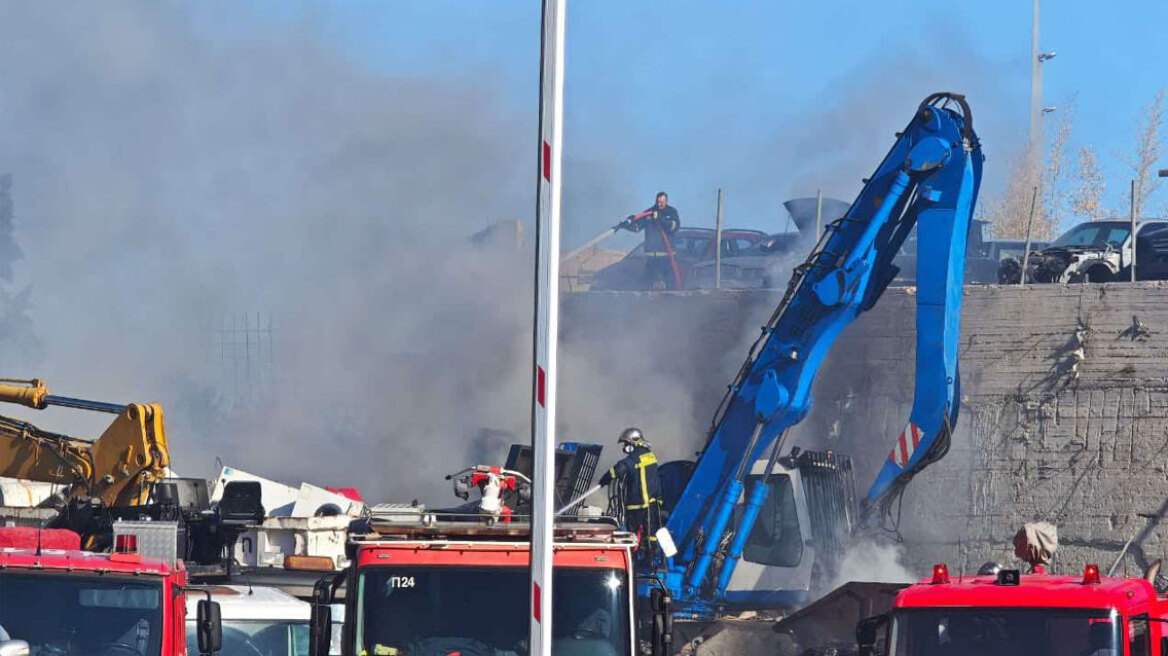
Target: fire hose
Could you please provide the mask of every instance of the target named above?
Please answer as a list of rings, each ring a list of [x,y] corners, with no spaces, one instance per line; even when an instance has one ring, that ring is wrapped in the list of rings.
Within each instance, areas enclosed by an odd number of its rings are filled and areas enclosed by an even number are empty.
[[[675,283],[675,289],[681,290],[682,286],[682,281],[679,269],[676,262],[675,253],[670,239],[667,232],[663,227],[658,226],[660,230],[664,241]]]

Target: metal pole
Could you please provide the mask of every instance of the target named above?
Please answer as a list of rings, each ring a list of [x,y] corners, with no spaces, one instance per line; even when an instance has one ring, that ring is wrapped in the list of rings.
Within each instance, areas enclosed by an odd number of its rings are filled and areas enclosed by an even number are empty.
[[[1026,240],[1019,285],[1024,286],[1026,281],[1029,256],[1031,248],[1032,225],[1036,207],[1036,201],[1038,190],[1036,185],[1033,189],[1031,206],[1027,225]]]
[[[1130,278],[1133,283],[1136,281],[1136,243],[1137,229],[1136,225],[1137,219],[1135,201],[1135,180],[1133,179],[1130,186],[1130,206],[1129,210],[1130,216],[1130,238],[1131,260],[1131,271]]]
[[[721,255],[723,204],[723,191],[720,187],[717,192],[717,198],[715,247],[715,280],[714,285],[715,289],[719,289],[721,277]]]
[[[1041,128],[1042,98],[1042,72],[1039,48],[1040,18],[1040,0],[1033,0],[1032,37],[1030,62],[1031,66],[1030,130],[1029,138],[1032,155],[1042,141]]]
[[[537,182],[534,356],[531,418],[533,455],[530,573],[529,656],[551,656],[553,613],[553,556],[555,493],[555,446],[557,367],[558,309],[562,163],[562,106],[564,82],[564,51],[566,0],[544,0],[542,10],[539,123]]]
[[[822,207],[822,190],[817,188],[816,224],[816,229],[814,239],[818,239],[821,229]]]

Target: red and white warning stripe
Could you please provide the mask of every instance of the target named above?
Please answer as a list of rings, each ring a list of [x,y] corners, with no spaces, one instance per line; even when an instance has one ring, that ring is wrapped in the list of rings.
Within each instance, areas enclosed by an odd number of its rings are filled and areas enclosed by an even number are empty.
[[[531,611],[529,629],[529,656],[550,656],[552,639],[554,492],[556,381],[556,342],[558,330],[558,291],[560,251],[560,227],[562,138],[562,109],[564,62],[565,0],[543,0],[540,95],[536,231],[537,239],[532,431],[533,449],[531,557]]]
[[[923,434],[921,429],[914,423],[910,421],[900,434],[896,443],[890,453],[889,459],[893,461],[899,467],[904,468],[908,463],[919,444]]]

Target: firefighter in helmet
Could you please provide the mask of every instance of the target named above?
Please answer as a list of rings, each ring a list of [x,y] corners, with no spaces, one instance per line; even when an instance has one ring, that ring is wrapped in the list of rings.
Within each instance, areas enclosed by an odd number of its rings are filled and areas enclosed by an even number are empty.
[[[617,440],[625,456],[600,478],[599,483],[603,486],[616,485],[609,497],[620,502],[625,525],[628,530],[637,534],[641,542],[643,558],[648,558],[650,549],[644,547],[655,546],[656,538],[655,533],[661,526],[661,485],[658,473],[657,457],[639,429],[632,426],[624,430]]]

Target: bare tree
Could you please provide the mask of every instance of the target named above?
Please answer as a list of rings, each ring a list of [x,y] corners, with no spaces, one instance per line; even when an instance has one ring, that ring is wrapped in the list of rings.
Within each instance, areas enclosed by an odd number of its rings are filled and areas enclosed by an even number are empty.
[[[1074,214],[1094,220],[1105,218],[1108,214],[1107,210],[1103,207],[1102,200],[1106,190],[1106,183],[1093,148],[1089,146],[1085,146],[1079,149],[1077,160],[1076,186],[1071,195],[1071,209]]]
[[[1143,108],[1141,119],[1137,121],[1136,146],[1133,156],[1120,156],[1133,171],[1135,184],[1134,205],[1134,214],[1139,217],[1149,198],[1156,190],[1160,183],[1155,166],[1159,163],[1163,141],[1164,105],[1168,88],[1161,88],[1148,105]]]
[[[1043,192],[1043,177],[1035,164],[1036,156],[1027,147],[1009,163],[1010,174],[1004,190],[998,198],[989,200],[984,205],[983,219],[990,223],[994,237],[998,239],[1025,239],[1034,189],[1038,188],[1038,197],[1031,235],[1034,240],[1048,240],[1054,237],[1055,223],[1047,216]]]

